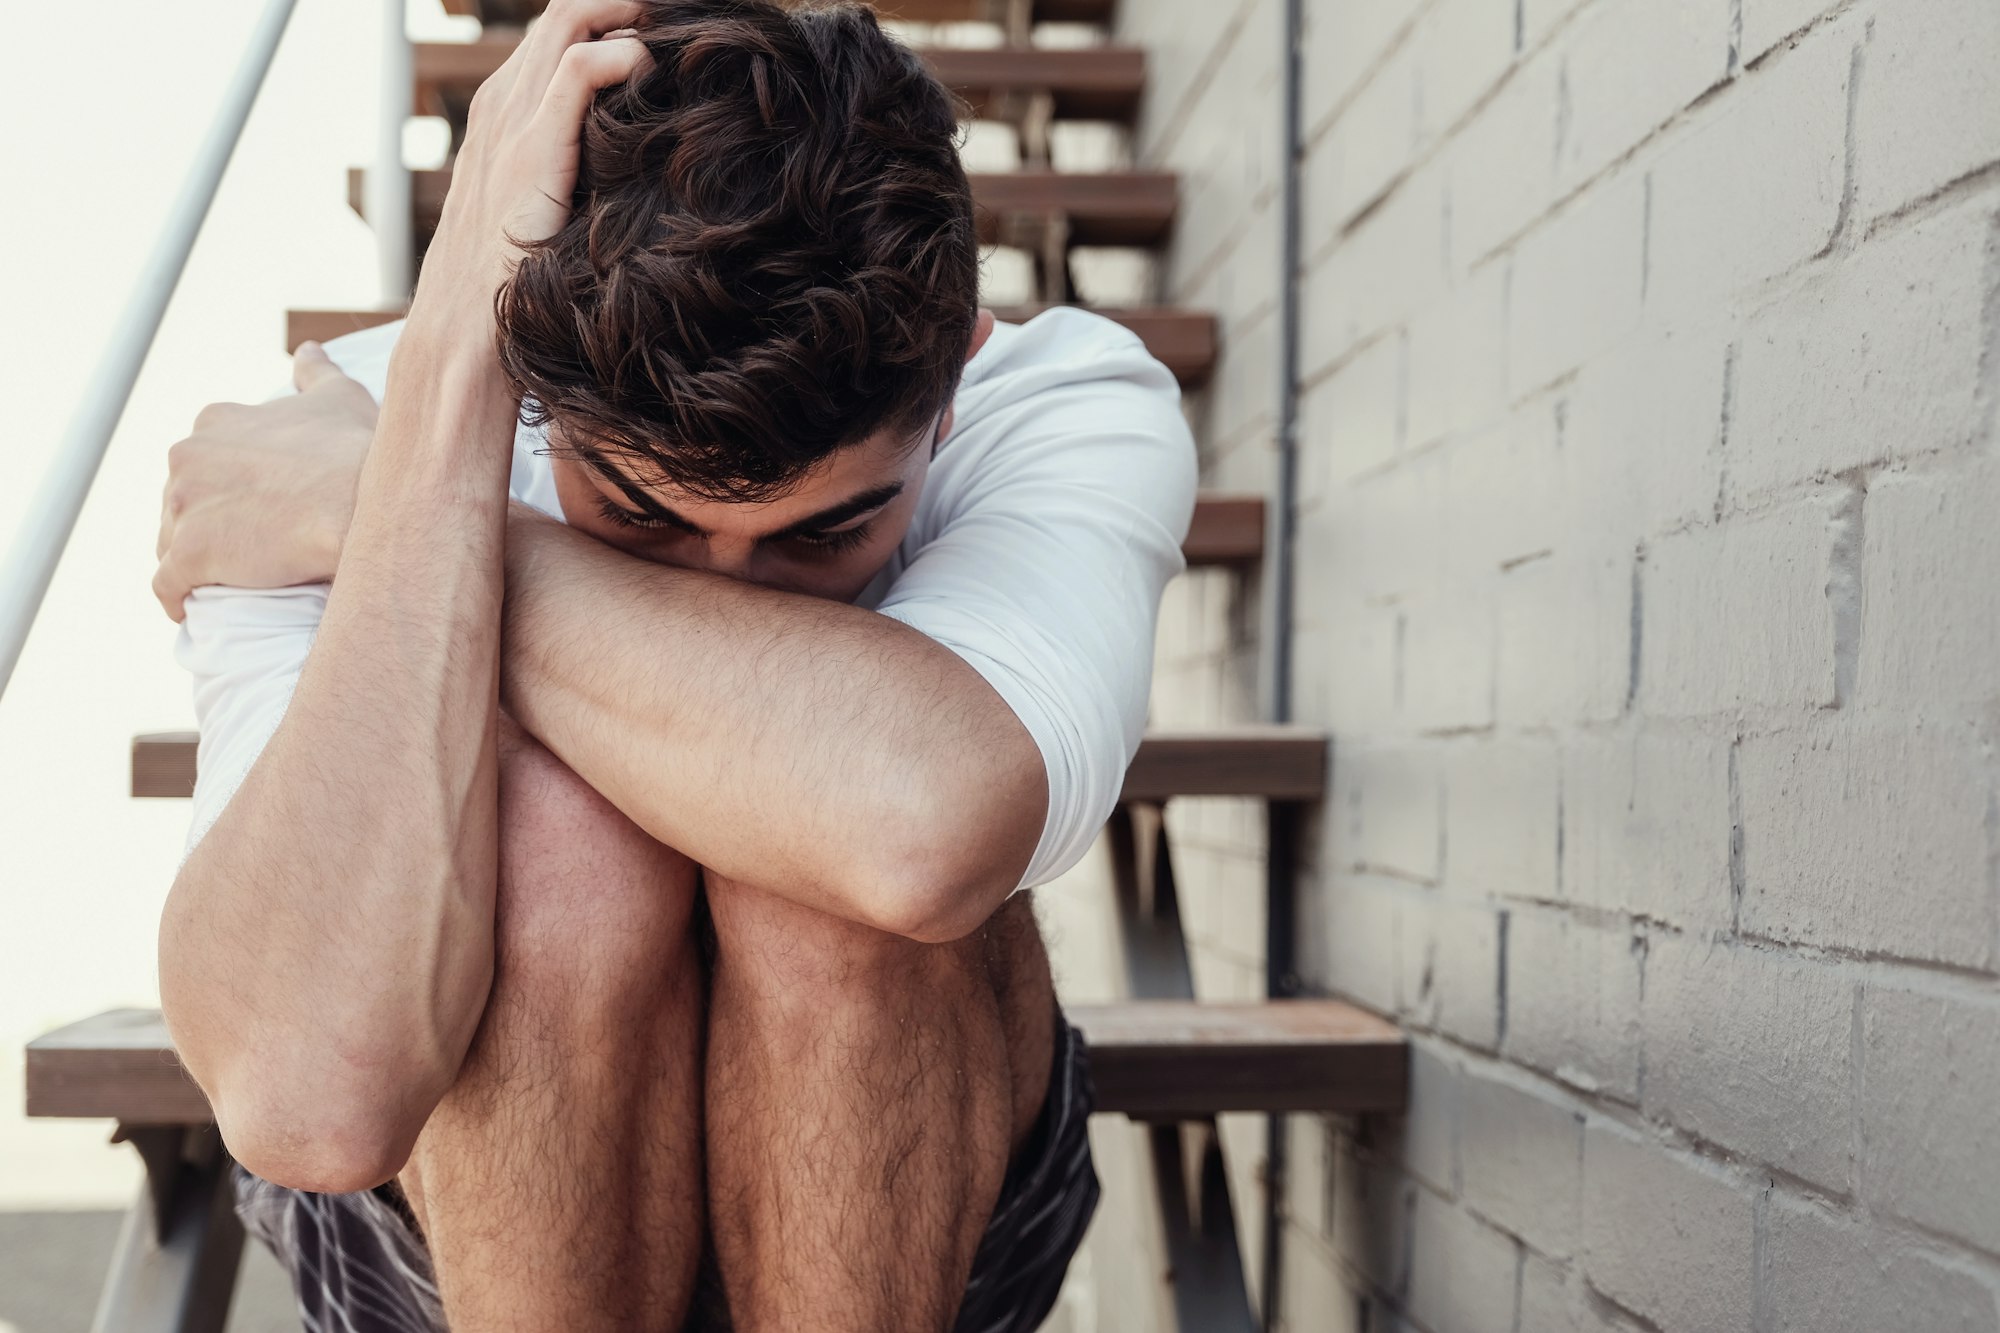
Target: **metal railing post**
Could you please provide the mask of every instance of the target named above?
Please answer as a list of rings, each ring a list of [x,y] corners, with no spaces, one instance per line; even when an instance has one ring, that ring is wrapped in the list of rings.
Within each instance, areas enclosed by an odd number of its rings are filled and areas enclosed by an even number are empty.
[[[5,690],[180,277],[293,10],[295,0],[270,0],[251,36],[246,52],[221,100],[220,109],[171,208],[159,238],[63,438],[0,569],[0,695]]]
[[[406,0],[383,0],[384,7],[378,106],[379,115],[375,162],[366,179],[365,213],[377,240],[381,303],[385,309],[401,307],[411,299],[414,277],[411,177],[403,158],[403,133],[412,109],[413,57],[406,26]]]

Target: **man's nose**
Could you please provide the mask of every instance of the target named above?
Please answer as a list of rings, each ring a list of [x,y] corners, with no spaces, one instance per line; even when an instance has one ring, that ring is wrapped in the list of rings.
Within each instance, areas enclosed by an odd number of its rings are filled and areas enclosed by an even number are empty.
[[[752,541],[727,541],[711,537],[705,545],[705,568],[710,572],[742,580],[750,580],[758,543]]]

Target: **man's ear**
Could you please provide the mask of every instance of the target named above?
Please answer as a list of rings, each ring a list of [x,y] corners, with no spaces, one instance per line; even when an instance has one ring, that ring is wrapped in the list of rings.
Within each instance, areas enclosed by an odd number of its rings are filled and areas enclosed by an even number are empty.
[[[996,320],[990,308],[980,307],[977,312],[974,332],[967,355],[968,361],[981,350],[993,332]]]
[[[968,362],[977,354],[991,336],[996,322],[993,311],[981,306],[977,311],[974,331],[967,357]],[[943,440],[949,436],[955,422],[955,404],[946,409],[933,440],[933,456]]]

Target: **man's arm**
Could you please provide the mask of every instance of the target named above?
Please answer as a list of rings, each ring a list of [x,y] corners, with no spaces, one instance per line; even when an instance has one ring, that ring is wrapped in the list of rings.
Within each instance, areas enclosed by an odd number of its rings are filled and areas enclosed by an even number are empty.
[[[753,884],[815,909],[925,941],[955,940],[979,926],[1019,883],[1044,827],[1048,781],[1036,741],[989,683],[953,651],[894,619],[856,607],[633,559],[518,505],[509,524],[503,689],[506,705],[525,727],[644,830],[726,878]]]
[[[628,0],[576,0],[548,17],[480,93],[456,182],[390,370],[378,431],[359,478],[340,576],[282,722],[225,810],[182,866],[162,918],[160,991],[181,1058],[208,1094],[231,1151],[266,1179],[316,1190],[359,1190],[392,1177],[463,1060],[490,986],[496,850],[496,715],[509,452],[517,411],[492,346],[491,302],[515,237],[546,235],[559,223],[574,180],[577,130],[593,92],[628,75],[645,55],[637,40],[590,41],[637,12]]]

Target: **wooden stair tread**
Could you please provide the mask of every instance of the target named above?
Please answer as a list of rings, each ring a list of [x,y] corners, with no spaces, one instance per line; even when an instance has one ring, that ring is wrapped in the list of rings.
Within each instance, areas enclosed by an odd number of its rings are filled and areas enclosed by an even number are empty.
[[[1136,171],[1095,173],[1031,170],[1005,173],[974,173],[970,178],[982,244],[1001,241],[1008,220],[1067,219],[1071,245],[1150,247],[1166,241],[1177,211],[1178,179],[1171,173]],[[419,244],[436,229],[451,177],[449,168],[411,172],[412,205]],[[349,168],[349,205],[365,218],[365,168]]]
[[[1005,22],[1007,0],[871,0],[882,16],[909,22]],[[547,0],[442,0],[446,13],[475,17],[488,24],[519,26],[543,11]],[[1032,11],[1033,21],[1107,24],[1113,16],[1116,0],[1035,0]]]
[[[1233,796],[1302,801],[1319,800],[1325,790],[1329,742],[1324,734],[1305,727],[1260,725],[1199,733],[1149,733],[1127,773],[1122,799],[1160,802],[1174,797]],[[186,798],[193,792],[198,735],[193,731],[140,734],[132,740],[132,796],[142,798]]]
[[[1316,801],[1324,797],[1330,744],[1324,733],[1304,726],[1257,724],[1197,732],[1151,732],[1145,737],[1124,781],[1121,800],[1159,802],[1175,797],[1222,796],[1258,797],[1270,800]]]
[[[1067,1015],[1087,1036],[1099,1110],[1156,1118],[1242,1111],[1392,1112],[1403,1109],[1407,1095],[1407,1041],[1394,1025],[1345,1003],[1325,999],[1226,1004],[1179,1001],[1139,1001],[1071,1007]],[[158,1010],[121,1008],[69,1025],[30,1042],[26,1052],[26,1112],[31,1117],[108,1118],[131,1124],[200,1124],[212,1119],[206,1097],[182,1069]]]
[[[1212,374],[1218,353],[1218,334],[1216,317],[1206,312],[1165,308],[1086,307],[1136,332],[1152,355],[1166,366],[1186,389],[1198,387]],[[295,309],[287,312],[286,349],[289,353],[307,339],[322,342],[400,318],[402,310],[367,310]],[[996,318],[1011,323],[1025,322],[1049,307],[1035,306],[995,307]]]
[[[1128,122],[1136,115],[1147,75],[1144,50],[1125,46],[1054,48],[1003,46],[987,48],[944,47],[918,49],[942,82],[966,99],[976,114],[984,116],[999,110],[1006,94],[1050,93],[1057,118]],[[518,43],[518,34],[508,32],[465,43],[426,42],[413,45],[414,114],[441,116],[461,126],[474,91],[503,62]]]

